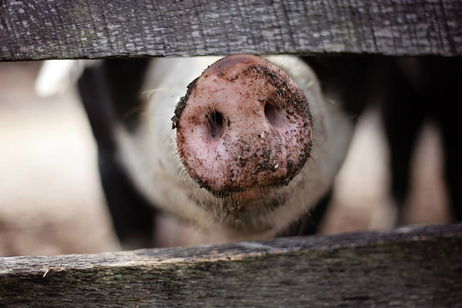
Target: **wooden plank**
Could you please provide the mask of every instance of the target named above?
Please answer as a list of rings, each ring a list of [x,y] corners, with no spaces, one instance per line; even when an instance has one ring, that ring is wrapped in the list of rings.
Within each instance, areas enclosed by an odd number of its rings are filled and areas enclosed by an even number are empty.
[[[275,239],[268,242],[246,242],[224,245],[145,250],[87,255],[73,255],[38,257],[14,257],[0,258],[0,304],[10,307],[30,305],[51,307],[68,305],[120,307],[135,306],[164,307],[188,306],[193,307],[290,307],[294,306],[311,307],[462,307],[462,224],[451,225],[398,230],[384,233],[363,233],[342,235]]]
[[[56,58],[98,58],[116,56],[157,56],[226,54],[243,53],[263,54],[274,53],[365,53],[395,55],[462,55],[462,0],[316,0],[312,1],[296,0],[216,0],[177,1],[167,0],[101,0],[97,1],[81,0],[2,0],[0,4],[0,60],[20,60]]]

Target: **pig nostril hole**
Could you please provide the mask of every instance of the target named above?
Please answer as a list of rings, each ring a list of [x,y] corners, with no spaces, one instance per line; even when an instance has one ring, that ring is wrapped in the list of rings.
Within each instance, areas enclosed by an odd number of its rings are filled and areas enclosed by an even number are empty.
[[[210,134],[213,139],[220,137],[223,131],[224,121],[223,115],[219,112],[216,111],[209,115],[208,123],[210,128]]]
[[[268,121],[272,126],[279,127],[283,125],[283,113],[282,109],[276,107],[272,104],[267,103],[265,106],[264,110],[265,116],[266,117]]]

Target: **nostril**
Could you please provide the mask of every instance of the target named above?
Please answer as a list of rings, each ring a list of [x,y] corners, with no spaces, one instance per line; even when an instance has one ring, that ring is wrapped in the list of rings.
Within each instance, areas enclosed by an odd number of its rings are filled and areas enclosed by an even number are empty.
[[[267,103],[264,108],[265,117],[272,126],[277,127],[281,127],[283,124],[284,118],[284,114],[283,109],[277,107],[270,103]]]
[[[208,118],[208,123],[210,131],[210,135],[212,139],[213,139],[217,138],[221,136],[224,128],[224,119],[223,115],[219,112],[215,111],[213,112],[207,116]]]

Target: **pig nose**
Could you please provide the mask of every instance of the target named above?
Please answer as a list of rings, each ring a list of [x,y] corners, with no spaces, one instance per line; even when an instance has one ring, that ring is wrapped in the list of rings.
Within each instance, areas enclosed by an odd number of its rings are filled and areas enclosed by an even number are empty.
[[[300,170],[310,155],[312,123],[308,103],[302,89],[283,71],[263,58],[249,55],[237,55],[226,57],[214,63],[203,72],[201,76],[190,84],[186,95],[178,104],[172,121],[177,130],[177,147],[180,158],[188,174],[201,186],[218,196],[225,196],[231,193],[248,190],[253,188],[288,184]]]

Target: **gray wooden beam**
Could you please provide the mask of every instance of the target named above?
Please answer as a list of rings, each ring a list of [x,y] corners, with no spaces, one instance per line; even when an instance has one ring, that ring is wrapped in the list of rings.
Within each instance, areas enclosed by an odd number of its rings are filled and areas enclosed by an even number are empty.
[[[160,307],[346,307],[460,307],[462,300],[462,224],[398,230],[384,233],[364,233],[329,236],[282,238],[267,242],[244,242],[224,245],[144,250],[88,255],[74,255],[39,257],[16,257],[0,258],[0,304],[9,307],[21,306],[60,307],[72,305],[94,307],[122,307],[137,306]]]
[[[0,61],[57,58],[98,58],[116,56],[159,56],[249,53],[257,54],[280,53],[365,53],[395,55],[462,55],[462,0],[315,0],[311,1],[297,0],[216,0],[177,1],[167,0],[1,0],[0,5]]]

